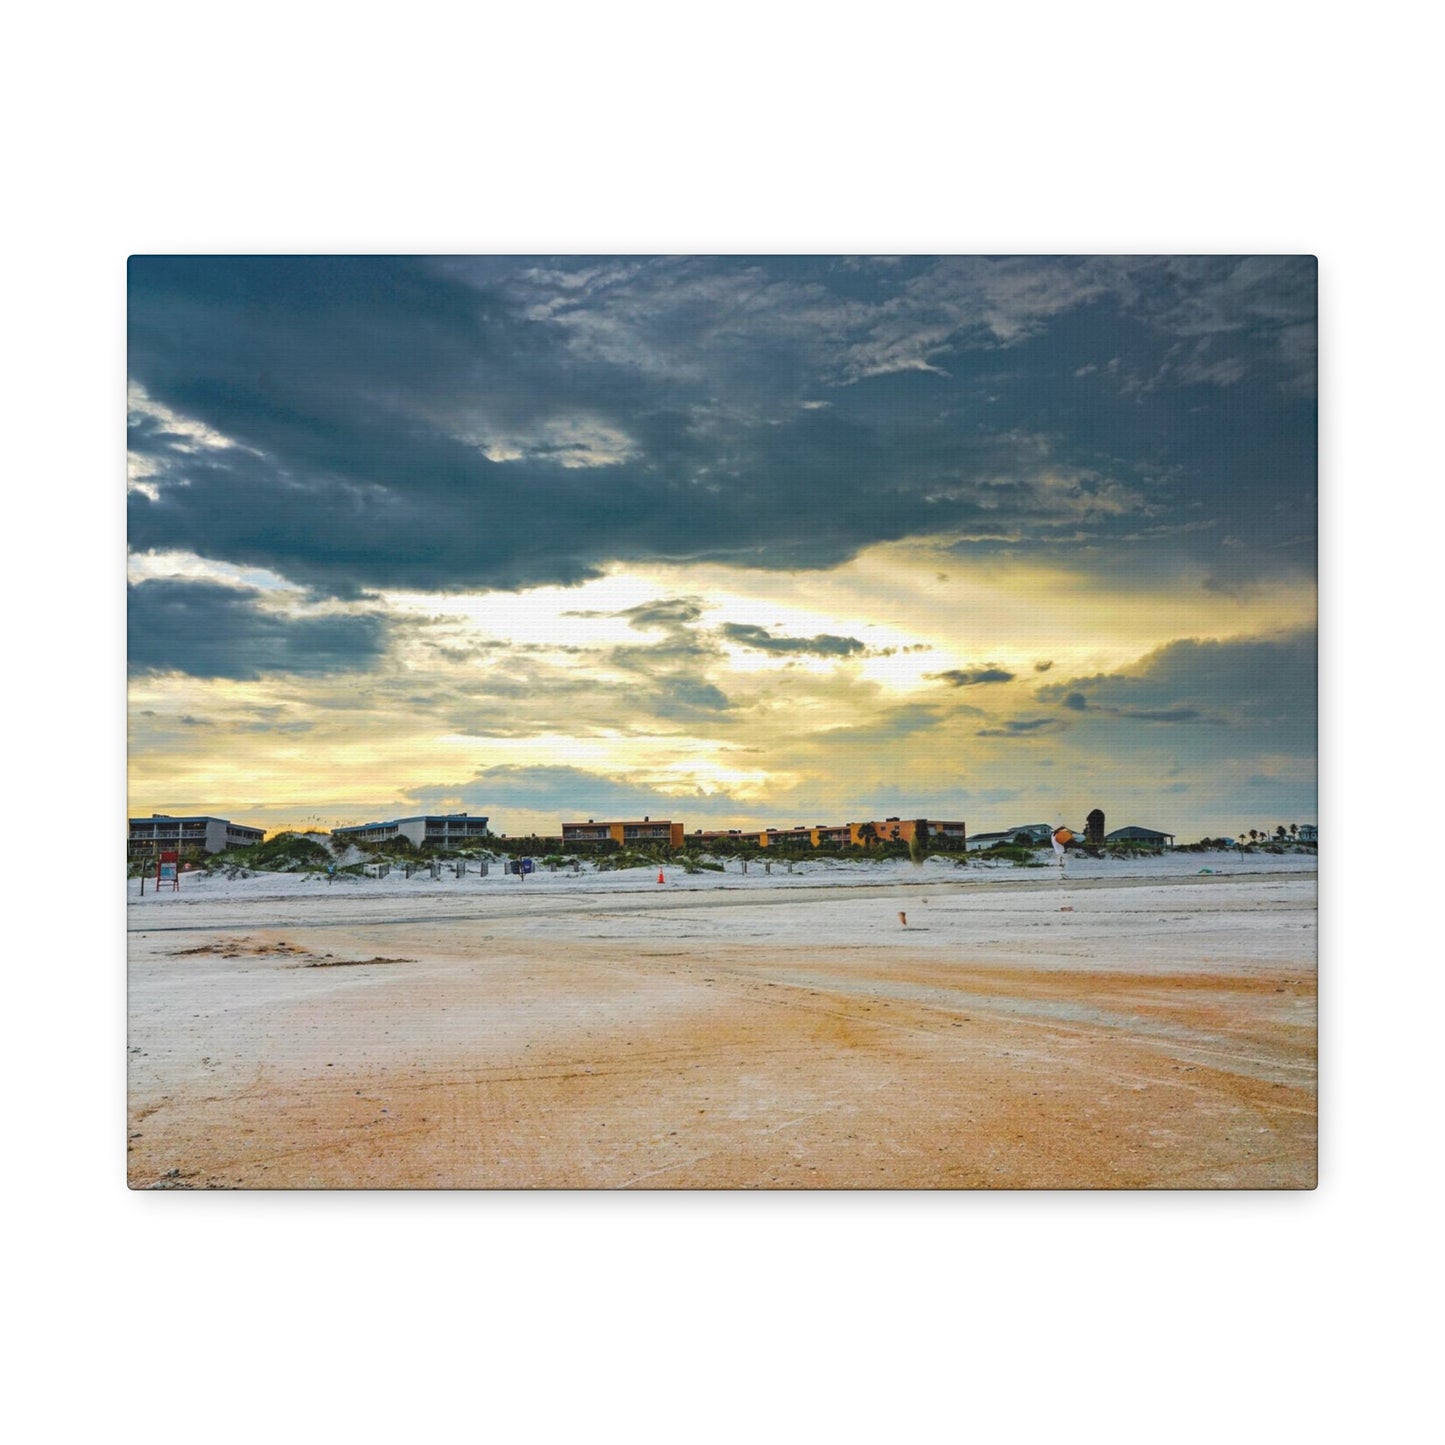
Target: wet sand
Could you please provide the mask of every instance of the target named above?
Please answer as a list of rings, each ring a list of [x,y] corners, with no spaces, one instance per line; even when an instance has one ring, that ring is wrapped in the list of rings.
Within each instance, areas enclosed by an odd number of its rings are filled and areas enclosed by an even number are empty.
[[[133,1187],[426,1188],[1312,1188],[1316,1171],[1315,876],[935,883],[927,888],[814,888],[805,892],[514,896],[429,916],[425,900],[250,908],[230,902],[131,918],[128,1177]]]

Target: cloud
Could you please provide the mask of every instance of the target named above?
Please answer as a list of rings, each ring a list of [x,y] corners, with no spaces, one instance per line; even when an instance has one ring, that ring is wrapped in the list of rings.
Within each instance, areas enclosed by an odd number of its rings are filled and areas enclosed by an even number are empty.
[[[758,625],[726,623],[718,629],[727,640],[747,648],[777,654],[803,654],[819,656],[853,656],[867,652],[866,644],[855,638],[826,634],[821,634],[808,639],[779,636]]]
[[[1057,730],[1064,726],[1063,722],[1056,718],[1041,717],[1006,721],[1002,727],[979,729],[975,736],[991,738],[1001,738],[1025,736]]]
[[[139,552],[176,550],[276,575],[339,598],[384,588],[445,592],[579,583],[618,563],[718,561],[774,569],[828,568],[879,542],[922,536],[956,539],[962,552],[1032,551],[1090,566],[1138,564],[1139,547],[1204,561],[1227,587],[1313,563],[1314,410],[1311,386],[1314,268],[1308,258],[912,257],[889,263],[818,258],[585,258],[135,257],[130,265],[131,545]],[[1193,408],[1227,393],[1229,424]]]
[[[632,778],[611,776],[572,766],[500,765],[480,770],[463,783],[416,788],[403,795],[418,807],[456,807],[481,810],[515,807],[540,812],[556,811],[559,821],[579,821],[588,817],[613,818],[670,817],[681,807],[691,806],[695,813],[700,806],[714,811],[735,805],[727,793],[705,793],[690,789],[666,792]]]
[[[1144,721],[1167,723],[1177,723],[1199,721],[1217,721],[1196,708],[1180,707],[1169,709],[1152,710],[1142,709],[1119,709],[1116,715]]]
[[[704,609],[700,600],[695,598],[664,599],[623,610],[612,615],[628,619],[631,625],[637,628],[676,627],[688,625],[696,621],[702,616]]]
[[[962,670],[955,669],[933,674],[924,674],[928,678],[943,681],[954,687],[961,687],[988,684],[1006,683],[1014,680],[1017,675],[1000,667],[996,664],[991,663],[981,668]]]
[[[324,674],[367,668],[379,658],[386,646],[387,624],[377,613],[297,616],[277,612],[262,604],[262,592],[194,580],[154,579],[128,586],[129,669],[134,673],[180,672],[203,678],[253,679],[269,673]]]
[[[1312,630],[1219,640],[1180,639],[1155,650],[1128,669],[1039,687],[1035,698],[1077,712],[1131,720],[1169,724],[1202,723],[1282,727],[1312,733],[1316,714],[1316,638]]]

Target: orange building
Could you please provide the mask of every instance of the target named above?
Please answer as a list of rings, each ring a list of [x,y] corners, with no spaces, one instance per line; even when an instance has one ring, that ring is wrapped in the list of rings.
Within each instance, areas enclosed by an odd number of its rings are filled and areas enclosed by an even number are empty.
[[[948,839],[962,844],[966,842],[966,825],[961,821],[926,820],[891,817],[880,821],[849,825],[854,842],[862,844],[867,837],[879,842],[911,842],[922,823],[928,838]],[[865,835],[864,829],[871,830]]]
[[[683,845],[684,825],[666,820],[655,821],[646,816],[642,821],[599,821],[590,819],[583,823],[562,823],[562,845],[612,842],[619,845],[663,843],[678,849]]]
[[[818,846],[818,829],[803,827],[788,829],[769,828],[757,834],[759,845],[763,847],[779,847],[798,848]]]
[[[806,848],[852,846],[865,848],[877,843],[911,842],[922,822],[929,838],[955,842],[961,846],[966,840],[966,825],[961,821],[920,820],[891,817],[880,821],[765,829],[695,830],[690,839],[695,845],[719,841],[799,850]],[[663,843],[679,849],[685,844],[684,824],[646,818],[640,821],[604,821],[592,820],[562,824],[562,846],[596,844],[634,845]]]

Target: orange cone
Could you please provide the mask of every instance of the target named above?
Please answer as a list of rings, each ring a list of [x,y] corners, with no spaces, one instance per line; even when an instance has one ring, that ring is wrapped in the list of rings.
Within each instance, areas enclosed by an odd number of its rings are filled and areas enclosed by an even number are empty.
[[[665,884],[665,876],[663,870],[660,869],[657,880],[658,884]]]

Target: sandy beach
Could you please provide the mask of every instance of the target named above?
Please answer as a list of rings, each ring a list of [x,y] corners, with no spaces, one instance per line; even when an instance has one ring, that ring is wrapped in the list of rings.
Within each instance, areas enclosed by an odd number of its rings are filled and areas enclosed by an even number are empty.
[[[1187,854],[1041,870],[839,865],[656,878],[644,874],[326,881],[290,876],[186,878],[178,894],[129,894],[129,1183],[138,1188],[1312,1188],[1316,1169],[1316,860]]]

